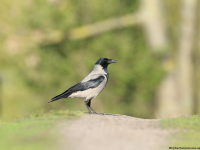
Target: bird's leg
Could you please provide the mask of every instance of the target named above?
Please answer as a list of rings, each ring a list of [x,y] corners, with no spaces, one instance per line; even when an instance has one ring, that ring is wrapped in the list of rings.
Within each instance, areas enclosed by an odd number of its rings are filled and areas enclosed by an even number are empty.
[[[93,112],[93,113],[97,114],[95,110],[94,112],[94,109],[90,106],[90,108]]]
[[[89,107],[93,112],[94,113],[96,114],[96,110],[95,112],[94,110],[91,106],[91,100],[93,99],[90,99],[88,104],[90,105],[88,105]]]
[[[88,110],[88,114],[89,112],[91,115],[92,112],[90,110],[89,104],[88,106],[89,101],[84,101],[85,104]]]
[[[91,112],[90,110],[92,110],[92,112],[96,114],[96,111],[94,111],[94,109],[90,105],[91,105],[91,101],[92,99],[89,99],[89,100],[85,101],[85,103],[88,109],[90,114]],[[89,110],[89,109],[91,109]]]

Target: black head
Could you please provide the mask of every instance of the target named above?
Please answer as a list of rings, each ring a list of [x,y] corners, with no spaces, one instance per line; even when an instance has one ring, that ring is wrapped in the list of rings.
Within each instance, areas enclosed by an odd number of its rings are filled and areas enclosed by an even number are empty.
[[[100,65],[104,68],[106,68],[109,64],[114,63],[118,62],[117,61],[112,59],[102,58],[100,58],[100,60],[99,58],[95,64],[99,64]]]

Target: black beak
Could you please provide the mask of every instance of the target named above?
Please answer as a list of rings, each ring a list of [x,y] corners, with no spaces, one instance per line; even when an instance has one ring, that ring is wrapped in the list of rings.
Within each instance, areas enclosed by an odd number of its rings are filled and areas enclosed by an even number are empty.
[[[107,63],[109,64],[113,63],[117,63],[117,61],[112,59],[108,59]]]

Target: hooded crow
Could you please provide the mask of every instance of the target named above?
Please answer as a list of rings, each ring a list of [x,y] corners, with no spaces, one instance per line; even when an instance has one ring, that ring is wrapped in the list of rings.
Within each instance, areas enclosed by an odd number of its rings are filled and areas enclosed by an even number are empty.
[[[67,90],[61,94],[51,99],[52,100],[47,103],[52,102],[58,100],[62,98],[79,98],[84,99],[85,104],[90,114],[91,113],[96,113],[92,107],[91,106],[91,100],[97,96],[105,87],[107,83],[108,79],[108,72],[107,68],[109,64],[118,62],[116,60],[104,58],[99,58],[95,64],[93,71],[80,82],[75,85],[71,87]]]

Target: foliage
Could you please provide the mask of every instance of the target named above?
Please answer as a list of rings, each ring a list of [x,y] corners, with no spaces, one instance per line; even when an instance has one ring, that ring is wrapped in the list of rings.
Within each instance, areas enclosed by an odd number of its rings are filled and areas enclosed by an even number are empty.
[[[139,1],[126,0],[122,1],[118,0],[109,0],[106,4],[104,1],[92,0],[75,0],[77,1],[69,0],[65,1],[61,0],[38,0],[6,1],[0,0],[6,8],[2,8],[3,13],[0,14],[1,25],[0,34],[0,69],[3,82],[2,100],[3,99],[2,114],[4,118],[14,119],[17,117],[40,110],[48,111],[52,109],[56,110],[61,109],[82,110],[86,110],[84,103],[80,100],[62,100],[47,104],[50,99],[59,94],[71,86],[80,81],[93,69],[94,64],[98,58],[105,57],[114,59],[119,62],[108,67],[110,77],[106,88],[92,103],[93,108],[98,112],[123,114],[146,118],[153,118],[155,106],[155,91],[164,74],[159,58],[152,55],[147,43],[142,26],[135,26],[109,32],[87,39],[76,41],[68,40],[67,34],[72,28],[91,23],[137,11],[139,7]]]

